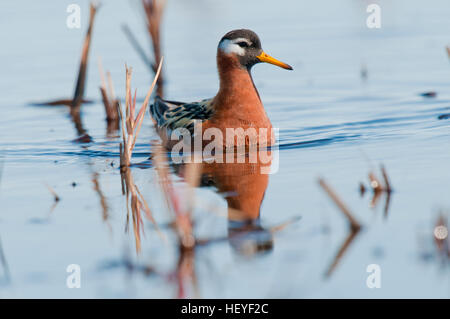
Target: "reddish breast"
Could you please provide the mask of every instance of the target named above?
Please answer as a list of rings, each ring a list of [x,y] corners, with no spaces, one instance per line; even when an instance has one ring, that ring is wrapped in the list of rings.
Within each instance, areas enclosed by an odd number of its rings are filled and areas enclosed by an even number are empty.
[[[226,142],[225,135],[227,128],[241,128],[245,130],[250,128],[254,128],[258,134],[261,132],[260,128],[265,128],[268,136],[268,145],[272,145],[273,139],[271,132],[272,126],[263,106],[251,76],[248,70],[241,67],[236,57],[224,54],[219,51],[217,58],[220,80],[220,89],[213,101],[214,113],[213,117],[209,120],[204,122],[203,127],[204,130],[211,127],[220,129],[224,135],[224,142]],[[235,143],[239,144],[240,139],[236,138]],[[249,144],[247,138],[245,144]]]

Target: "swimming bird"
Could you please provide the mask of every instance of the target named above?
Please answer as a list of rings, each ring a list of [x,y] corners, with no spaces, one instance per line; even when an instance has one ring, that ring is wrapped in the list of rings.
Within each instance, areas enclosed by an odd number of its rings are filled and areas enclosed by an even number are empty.
[[[237,29],[229,32],[223,36],[218,45],[217,52],[217,65],[220,82],[219,91],[215,97],[191,103],[187,103],[165,100],[157,96],[149,109],[157,131],[161,137],[165,146],[169,148],[174,145],[169,141],[173,130],[184,128],[194,134],[194,128],[200,121],[202,133],[211,128],[220,130],[223,134],[222,141],[218,141],[224,147],[247,145],[255,143],[261,146],[271,146],[275,141],[272,132],[272,127],[252,78],[251,70],[254,65],[263,62],[269,63],[291,71],[291,66],[268,55],[262,49],[260,39],[256,33],[247,29]],[[235,131],[236,136],[231,139],[225,138],[227,128],[244,130]],[[249,128],[256,129],[257,139],[252,139],[248,136],[244,136]],[[260,134],[261,129],[266,129],[265,137]],[[203,145],[210,141],[203,140]]]

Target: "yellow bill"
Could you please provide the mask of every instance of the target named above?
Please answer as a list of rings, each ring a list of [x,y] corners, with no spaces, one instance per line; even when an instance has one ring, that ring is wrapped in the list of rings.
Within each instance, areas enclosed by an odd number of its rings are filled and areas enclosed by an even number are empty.
[[[264,52],[263,51],[260,55],[256,56],[261,62],[264,62],[272,64],[288,70],[293,70],[293,68],[289,65],[274,58]]]

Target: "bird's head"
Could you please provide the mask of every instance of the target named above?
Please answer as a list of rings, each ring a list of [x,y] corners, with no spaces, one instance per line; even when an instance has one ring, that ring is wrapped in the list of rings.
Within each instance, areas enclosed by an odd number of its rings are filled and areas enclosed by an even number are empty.
[[[223,36],[218,45],[218,55],[225,55],[237,59],[241,67],[250,70],[252,66],[258,63],[263,62],[269,63],[285,69],[292,70],[291,66],[276,59],[270,56],[263,51],[261,45],[261,41],[256,33],[247,29],[237,29],[229,32]]]

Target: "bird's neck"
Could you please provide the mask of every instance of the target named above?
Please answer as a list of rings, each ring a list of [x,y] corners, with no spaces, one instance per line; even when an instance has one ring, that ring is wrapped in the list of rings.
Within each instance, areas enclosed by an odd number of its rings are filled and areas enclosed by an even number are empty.
[[[214,116],[208,121],[208,125],[226,131],[227,128],[241,128],[245,130],[251,128],[258,130],[260,129],[268,129],[267,133],[261,133],[258,131],[258,135],[262,134],[257,143],[271,145],[274,141],[274,137],[271,130],[272,126],[263,106],[258,93],[251,76],[248,70],[241,67],[237,58],[228,55],[218,54],[218,65],[220,81],[220,88],[218,93],[212,102],[214,110]]]
[[[241,66],[237,58],[232,56],[223,54],[219,52],[217,59],[218,69],[220,81],[220,88],[217,96],[222,96],[232,100],[240,100],[240,105],[247,104],[257,106],[261,105],[259,94],[255,86],[249,70]]]

